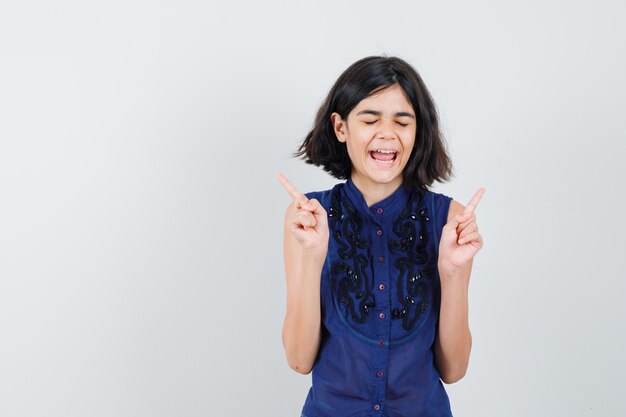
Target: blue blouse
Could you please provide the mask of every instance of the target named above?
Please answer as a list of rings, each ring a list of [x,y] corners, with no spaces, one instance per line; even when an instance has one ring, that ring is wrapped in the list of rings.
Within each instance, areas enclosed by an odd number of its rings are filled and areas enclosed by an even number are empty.
[[[302,410],[302,417],[359,417],[364,416],[387,417],[452,417],[449,400],[434,364],[433,348],[439,315],[440,287],[437,264],[439,237],[446,222],[451,198],[445,195],[401,186],[392,195],[369,208],[362,194],[350,179],[329,190],[307,193],[307,197],[318,199],[327,212],[330,232],[328,252],[321,278],[322,335],[319,352],[312,371],[312,384]]]

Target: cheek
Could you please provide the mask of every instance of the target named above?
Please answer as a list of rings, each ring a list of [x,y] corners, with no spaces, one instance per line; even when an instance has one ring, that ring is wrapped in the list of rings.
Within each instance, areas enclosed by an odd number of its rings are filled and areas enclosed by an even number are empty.
[[[354,137],[354,136],[350,139],[352,139],[349,143],[348,150],[354,155],[360,154],[364,154],[366,150],[368,145],[368,141],[363,139],[364,138]]]
[[[403,146],[406,154],[410,155],[414,147],[415,143],[415,136],[410,137],[410,136],[403,140]]]
[[[413,151],[414,146],[415,142],[414,140],[408,140],[403,143],[404,149],[403,155],[402,158],[402,163],[405,167],[407,165]]]
[[[358,164],[359,158],[359,150],[357,146],[356,148],[354,142],[349,142],[346,147],[348,155],[349,158],[353,166],[355,165],[355,160]]]

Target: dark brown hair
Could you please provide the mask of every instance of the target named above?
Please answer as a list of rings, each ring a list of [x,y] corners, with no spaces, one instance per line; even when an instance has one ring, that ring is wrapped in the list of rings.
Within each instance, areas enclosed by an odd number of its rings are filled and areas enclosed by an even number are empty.
[[[444,182],[452,178],[453,173],[452,162],[447,152],[445,143],[439,127],[438,114],[431,95],[416,70],[404,60],[396,57],[370,56],[357,61],[344,71],[332,87],[317,113],[313,127],[294,156],[303,158],[307,163],[319,166],[338,179],[346,179],[350,177],[352,166],[345,144],[337,140],[330,117],[333,112],[337,112],[344,120],[360,101],[374,93],[397,84],[402,88],[416,115],[417,128],[414,146],[403,174],[403,184],[409,188],[416,186],[424,190],[435,181]]]

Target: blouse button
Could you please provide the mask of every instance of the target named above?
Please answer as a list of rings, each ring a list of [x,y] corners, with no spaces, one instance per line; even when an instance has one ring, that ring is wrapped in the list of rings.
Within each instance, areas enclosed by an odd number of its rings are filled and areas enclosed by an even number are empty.
[[[385,289],[385,285],[383,284],[379,284],[379,287],[378,287],[380,291],[386,290]]]
[[[382,378],[384,376],[384,372],[382,371],[378,371],[377,373],[377,377]]]
[[[379,215],[383,213],[383,209],[382,208],[378,208],[376,211]]]
[[[380,313],[379,316],[380,319],[384,319],[386,317],[385,314],[386,313]]]
[[[383,232],[381,229],[378,229],[376,233],[377,233],[378,236],[382,236]]]
[[[378,256],[378,262],[380,263],[384,262],[384,257],[380,256],[379,258]]]
[[[379,404],[375,404],[373,407],[375,411],[379,411],[381,407]]]
[[[377,342],[378,346],[383,347],[385,343],[384,344],[384,340],[380,340]]]

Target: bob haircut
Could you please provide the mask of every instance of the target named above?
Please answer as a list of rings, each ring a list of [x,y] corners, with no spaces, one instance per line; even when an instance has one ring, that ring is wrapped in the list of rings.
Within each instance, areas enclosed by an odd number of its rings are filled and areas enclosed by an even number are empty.
[[[414,147],[403,173],[403,184],[408,188],[416,187],[425,190],[435,181],[444,182],[450,179],[453,174],[452,162],[447,152],[443,137],[440,131],[437,111],[432,98],[421,78],[415,69],[405,61],[397,57],[371,56],[359,60],[346,69],[334,84],[318,111],[312,128],[294,156],[303,158],[307,163],[319,166],[338,179],[347,179],[351,176],[352,166],[345,143],[340,142],[336,137],[330,115],[336,111],[344,121],[360,101],[371,95],[396,84],[400,86],[416,114],[416,135]]]

